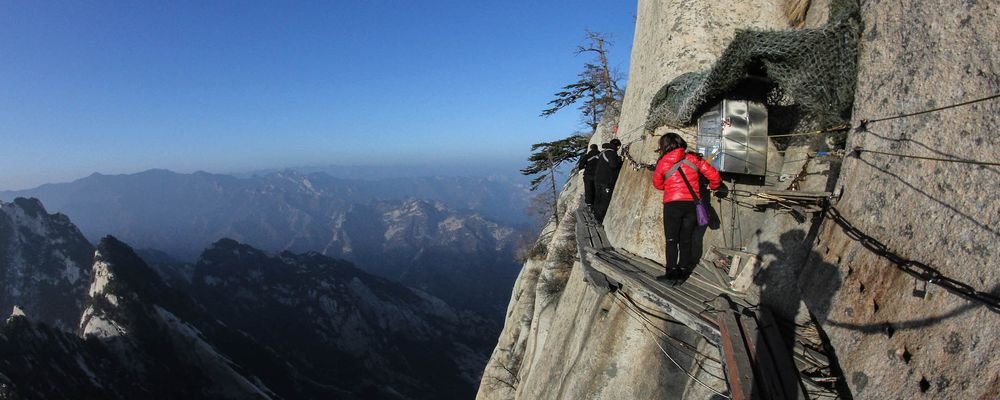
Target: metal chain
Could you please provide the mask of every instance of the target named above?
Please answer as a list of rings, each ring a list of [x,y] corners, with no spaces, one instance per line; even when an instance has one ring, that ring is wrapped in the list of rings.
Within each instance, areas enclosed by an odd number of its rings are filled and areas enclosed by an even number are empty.
[[[1000,297],[987,292],[980,291],[965,283],[946,276],[936,269],[924,263],[906,258],[891,251],[887,245],[864,233],[844,218],[842,214],[835,207],[828,207],[827,216],[841,226],[847,236],[860,242],[862,246],[879,256],[884,258],[895,264],[901,270],[926,282],[934,284],[950,292],[968,300],[980,302],[988,307],[991,311],[1000,313]]]

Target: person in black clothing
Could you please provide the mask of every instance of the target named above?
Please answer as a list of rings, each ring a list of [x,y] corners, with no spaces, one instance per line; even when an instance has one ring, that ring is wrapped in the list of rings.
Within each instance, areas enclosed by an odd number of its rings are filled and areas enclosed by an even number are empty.
[[[589,207],[593,207],[595,196],[595,173],[600,153],[596,144],[591,144],[588,152],[581,157],[577,167],[578,169],[583,171],[583,175],[585,194],[585,204]]]
[[[603,223],[619,173],[622,163],[622,159],[617,152],[621,146],[621,142],[617,139],[613,139],[610,143],[605,143],[599,157],[597,165],[595,169],[595,187],[596,191],[593,209],[595,217],[599,223]]]

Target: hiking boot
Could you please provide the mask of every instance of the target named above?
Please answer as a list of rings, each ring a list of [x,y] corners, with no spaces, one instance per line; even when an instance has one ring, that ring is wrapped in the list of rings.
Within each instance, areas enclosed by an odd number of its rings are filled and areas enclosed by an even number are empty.
[[[684,278],[686,274],[683,270],[677,269],[670,269],[672,270],[667,270],[665,274],[656,277],[656,280],[661,281],[666,281],[682,279]]]

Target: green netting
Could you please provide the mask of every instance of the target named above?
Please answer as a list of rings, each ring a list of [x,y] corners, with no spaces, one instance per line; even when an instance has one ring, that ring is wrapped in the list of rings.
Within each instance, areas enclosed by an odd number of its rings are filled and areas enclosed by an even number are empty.
[[[781,31],[739,30],[733,40],[710,70],[683,74],[665,85],[653,98],[645,127],[650,132],[663,125],[676,126],[691,125],[700,111],[724,98],[761,101],[770,106],[794,106],[800,114],[789,128],[796,131],[824,128],[840,124],[850,119],[856,81],[857,45],[861,26],[858,15],[858,6],[855,0],[832,0],[829,21],[823,28]]]

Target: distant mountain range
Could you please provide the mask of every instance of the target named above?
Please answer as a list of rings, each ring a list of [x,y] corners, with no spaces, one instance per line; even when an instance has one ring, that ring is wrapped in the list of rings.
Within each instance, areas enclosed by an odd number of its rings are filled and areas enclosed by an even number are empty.
[[[94,175],[68,183],[44,185],[34,189],[0,193],[0,200],[18,197],[38,197],[52,210],[67,214],[93,242],[109,233],[142,249],[155,249],[183,262],[195,261],[203,249],[224,236],[269,251],[317,252],[353,262],[363,269],[423,290],[454,304],[500,316],[505,308],[512,284],[521,265],[515,261],[516,248],[530,236],[525,213],[529,195],[519,180],[499,177],[413,177],[401,170],[399,178],[341,179],[325,173],[275,172],[242,178],[206,173],[181,174],[163,170],[152,170],[130,175]]]
[[[216,241],[187,270],[154,270],[126,244],[108,235],[94,248],[65,215],[49,214],[37,199],[18,199],[11,203],[0,202],[0,306],[15,312],[0,325],[0,399],[68,398],[81,399],[459,399],[472,398],[495,335],[493,323],[447,306],[442,300],[356,269],[349,263],[314,253],[267,253],[230,239]],[[161,279],[158,272],[171,274],[173,285]]]

